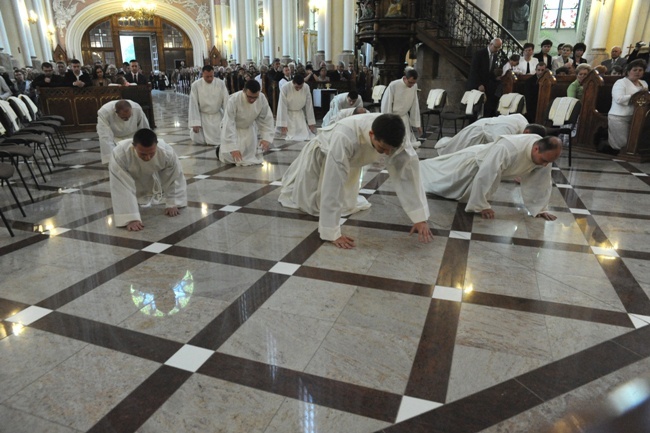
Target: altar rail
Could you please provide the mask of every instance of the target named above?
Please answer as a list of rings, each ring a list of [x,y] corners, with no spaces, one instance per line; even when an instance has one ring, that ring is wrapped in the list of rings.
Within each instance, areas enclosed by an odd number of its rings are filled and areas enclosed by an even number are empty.
[[[95,131],[97,122],[97,112],[105,103],[115,100],[128,99],[140,104],[149,122],[151,128],[156,128],[150,85],[141,85],[137,86],[113,86],[105,87],[93,86],[80,89],[72,87],[39,88],[39,105],[44,114],[62,115],[65,119],[63,126],[66,132],[80,132]]]
[[[574,142],[574,149],[590,152],[596,152],[600,142],[607,139],[608,124],[607,115],[612,103],[612,88],[615,82],[622,78],[618,76],[604,76],[593,70],[585,79],[583,83],[584,93],[576,138]],[[631,125],[627,148],[619,154],[616,158],[629,161],[642,162],[650,161],[650,92],[642,92],[633,96],[631,102],[634,106],[633,120]],[[575,80],[575,76],[553,76],[548,70],[539,81],[539,87],[537,107],[535,122],[541,124],[546,123],[544,117],[553,100],[557,97],[566,96],[568,86]],[[535,78],[531,75],[517,77],[513,74],[506,74],[502,79],[504,93],[515,92],[525,94],[526,81]]]

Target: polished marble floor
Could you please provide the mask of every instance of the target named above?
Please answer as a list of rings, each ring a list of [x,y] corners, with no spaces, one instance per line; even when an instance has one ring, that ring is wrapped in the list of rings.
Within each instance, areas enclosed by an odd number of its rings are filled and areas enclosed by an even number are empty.
[[[343,231],[357,240],[358,248],[346,252],[319,240],[315,218],[278,205],[279,179],[304,144],[278,141],[262,166],[237,168],[218,163],[212,148],[190,144],[185,95],[155,92],[157,134],[177,150],[187,178],[190,204],[177,219],[163,216],[160,206],[142,210],[146,230],[134,234],[114,227],[106,167],[101,165],[96,133],[75,134],[55,170],[30,204],[20,184],[16,186],[28,216],[23,219],[4,186],[0,204],[17,234],[14,239],[0,226],[0,431],[15,432],[330,432],[547,432],[561,417],[597,401],[622,382],[650,373],[650,165],[608,160],[577,153],[570,169],[564,157],[554,169],[551,208],[559,220],[550,222],[525,216],[516,183],[503,183],[493,200],[498,219],[487,221],[465,213],[458,203],[429,196],[434,242],[424,245],[408,235],[410,225],[381,164],[366,168],[361,190],[374,206],[345,220]],[[430,140],[418,152],[422,158],[436,154]]]

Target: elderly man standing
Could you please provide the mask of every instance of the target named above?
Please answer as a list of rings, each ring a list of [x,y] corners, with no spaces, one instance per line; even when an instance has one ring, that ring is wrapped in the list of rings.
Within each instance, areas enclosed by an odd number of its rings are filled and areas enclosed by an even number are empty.
[[[97,132],[99,137],[102,164],[107,164],[110,160],[111,153],[119,141],[132,138],[134,133],[143,128],[149,128],[149,123],[140,105],[133,101],[127,100],[119,100],[117,101],[111,101],[103,105],[98,112]]]
[[[140,215],[138,202],[147,199],[156,183],[161,187],[161,193],[166,203],[164,214],[171,217],[179,215],[179,208],[187,207],[187,186],[179,160],[172,148],[162,140],[158,141],[156,134],[149,129],[141,129],[135,133],[132,139],[124,140],[119,143],[112,155],[109,167],[111,196],[116,227],[126,227],[128,231],[138,231],[144,228]]]
[[[418,132],[418,136],[422,136],[421,119],[417,92],[418,88],[417,84],[418,74],[415,69],[408,69],[403,78],[393,81],[389,84],[384,93],[381,102],[381,112],[385,114],[390,113],[397,114],[403,120],[406,130],[405,140],[415,148],[419,147],[420,143],[414,135],[411,128],[417,128]]]
[[[420,171],[425,191],[447,198],[468,203],[464,211],[480,213],[482,218],[493,219],[495,214],[488,201],[498,188],[501,180],[513,180],[519,177],[522,199],[530,215],[551,221],[557,218],[546,211],[550,198],[553,186],[551,178],[552,163],[559,158],[562,150],[562,142],[556,137],[542,137],[535,134],[503,135],[494,143],[473,146],[454,153],[425,160],[420,162]]]
[[[322,127],[328,126],[338,114],[340,110],[351,108],[363,107],[363,100],[359,96],[357,91],[351,91],[336,95],[331,101],[329,110],[323,119],[322,123]]]
[[[489,117],[494,116],[497,106],[497,101],[496,92],[498,85],[497,77],[494,70],[501,68],[508,60],[502,52],[502,40],[498,38],[494,38],[490,43],[486,49],[477,50],[473,57],[468,80],[466,84],[466,90],[471,90],[475,89],[485,93],[487,99],[484,108],[484,116]]]
[[[225,111],[221,133],[221,146],[217,148],[217,155],[221,161],[228,164],[246,165],[262,164],[263,160],[257,153],[258,147],[265,152],[269,149],[274,137],[274,121],[272,112],[265,95],[261,92],[260,84],[255,80],[247,80],[244,86],[244,90],[232,94],[228,101]]]
[[[281,88],[280,92],[276,125],[286,140],[303,141],[311,139],[316,131],[315,120],[311,95],[309,87],[304,84],[304,76],[300,74],[294,76],[291,84]]]
[[[221,123],[228,99],[228,92],[224,82],[218,79],[215,80],[214,69],[211,65],[207,65],[202,68],[202,78],[192,83],[191,88],[189,102],[189,117],[188,122],[190,129],[190,137],[193,143],[220,146]]]

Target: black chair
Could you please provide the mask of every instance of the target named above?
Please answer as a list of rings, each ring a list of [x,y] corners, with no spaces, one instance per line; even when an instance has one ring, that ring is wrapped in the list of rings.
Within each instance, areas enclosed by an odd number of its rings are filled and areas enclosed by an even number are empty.
[[[26,213],[25,213],[15,192],[11,185],[10,180],[13,176],[15,170],[13,164],[1,163],[0,161],[0,184],[6,184],[8,187],[17,205],[20,210],[23,217],[26,217]]]
[[[380,111],[381,104],[381,100],[385,91],[387,86],[382,85],[375,85],[372,90],[372,94],[371,98],[373,102],[368,104],[364,104],[364,107],[369,111],[373,111],[378,108]]]
[[[455,133],[456,135],[458,132],[458,126],[457,122],[461,120],[461,129],[465,127],[465,121],[469,125],[478,119],[478,118],[482,113],[484,105],[486,101],[486,97],[484,93],[479,97],[477,102],[473,104],[471,96],[472,91],[466,91],[460,103],[462,111],[458,112],[449,111],[441,113],[441,122],[446,120],[453,120]],[[442,129],[443,123],[441,123],[439,139],[442,135]]]
[[[549,128],[550,134],[554,135],[567,134],[569,138],[568,143],[569,157],[568,159],[570,168],[572,160],[572,149],[571,136],[572,132],[577,126],[578,120],[581,110],[581,101],[575,98],[567,97],[558,97],[553,100],[546,113],[545,118],[545,126],[550,126],[553,128]],[[558,118],[557,110],[566,111],[565,115]],[[568,110],[564,110],[563,107],[572,107]]]
[[[425,135],[428,128],[430,120],[430,116],[434,115],[438,115],[438,140],[442,135],[442,120],[441,115],[447,101],[447,92],[443,89],[431,89],[427,98],[427,110],[424,110],[421,114],[423,129]],[[424,119],[425,115],[427,120],[425,125]]]
[[[29,110],[21,99],[14,97],[9,97],[7,101],[10,107],[13,111],[16,117],[15,121],[19,124],[20,131],[24,133],[29,133],[42,134],[47,136],[58,159],[60,159],[60,152],[55,139],[56,131],[54,127],[43,122],[33,122]],[[59,143],[63,149],[64,147],[63,142],[59,137]],[[50,123],[53,121],[49,121],[46,123]]]
[[[65,133],[61,125],[65,122],[64,116],[52,115],[42,115],[38,108],[28,96],[24,94],[20,94],[19,99],[23,102],[27,109],[31,118],[31,124],[42,124],[54,128],[62,148],[66,149],[66,145],[69,142]]]

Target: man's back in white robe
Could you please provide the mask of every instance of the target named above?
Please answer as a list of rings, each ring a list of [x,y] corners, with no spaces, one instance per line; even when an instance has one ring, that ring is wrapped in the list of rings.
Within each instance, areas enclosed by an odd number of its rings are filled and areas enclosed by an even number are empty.
[[[467,202],[466,212],[479,212],[491,208],[488,201],[497,189],[502,179],[510,180],[521,177],[520,189],[523,201],[530,214],[535,216],[544,211],[549,201],[552,190],[551,171],[551,164],[544,166],[536,165],[532,160],[531,154],[534,143],[541,139],[540,135],[530,134],[501,136],[496,142],[483,145],[477,145],[447,155],[425,160],[420,162],[420,170],[425,191],[447,198]]]
[[[140,105],[133,101],[127,100],[131,106],[132,116],[126,121],[121,119],[117,114],[115,110],[115,105],[120,101],[116,100],[104,104],[98,111],[97,131],[100,144],[101,160],[102,164],[107,164],[110,160],[112,151],[115,147],[117,142],[131,138],[140,129],[145,128],[149,128],[149,123]]]
[[[361,97],[357,97],[357,99],[351,105],[347,99],[350,92],[347,92],[336,95],[331,101],[329,110],[323,119],[322,123],[322,127],[325,127],[329,125],[334,122],[334,118],[338,115],[339,111],[344,109],[362,107],[363,105],[363,101]]]

